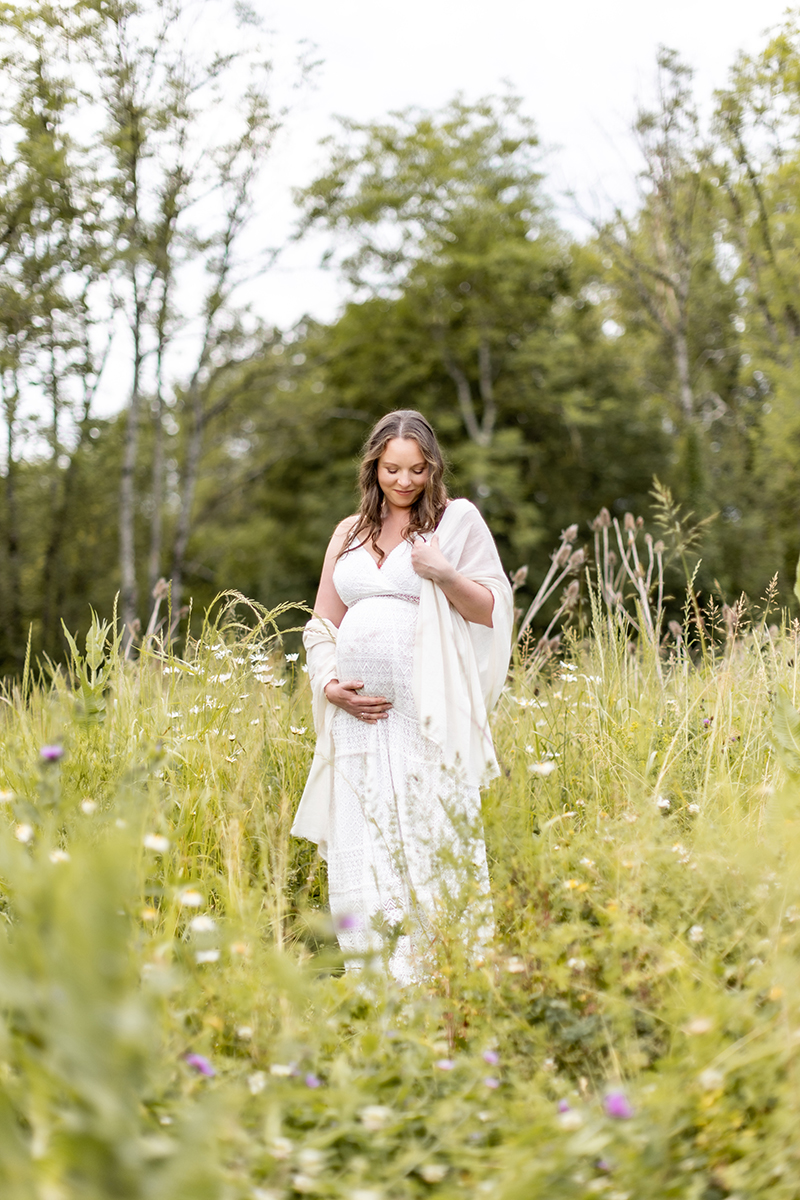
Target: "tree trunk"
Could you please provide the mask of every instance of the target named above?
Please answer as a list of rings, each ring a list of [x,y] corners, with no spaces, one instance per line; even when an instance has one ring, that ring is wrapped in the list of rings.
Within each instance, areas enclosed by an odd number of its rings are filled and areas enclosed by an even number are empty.
[[[127,631],[125,637],[126,647],[133,641],[137,630],[136,626],[138,597],[136,575],[135,540],[135,472],[137,462],[140,412],[141,334],[137,323],[134,327],[134,363],[132,388],[125,429],[120,490],[119,538],[121,615],[123,626]]]
[[[21,665],[24,657],[24,640],[22,626],[20,548],[16,486],[17,466],[15,457],[16,447],[16,412],[18,393],[15,382],[13,394],[9,396],[3,386],[3,406],[7,430],[6,447],[5,504],[5,543],[7,568],[3,580],[4,601],[3,605],[5,654],[14,666]]]
[[[191,529],[191,519],[202,448],[203,434],[205,424],[203,412],[202,391],[199,381],[195,378],[190,389],[192,418],[192,425],[189,435],[184,469],[181,502],[177,520],[173,552],[173,564],[171,577],[172,587],[171,598],[173,611],[176,615],[181,608],[183,580],[186,552]]]

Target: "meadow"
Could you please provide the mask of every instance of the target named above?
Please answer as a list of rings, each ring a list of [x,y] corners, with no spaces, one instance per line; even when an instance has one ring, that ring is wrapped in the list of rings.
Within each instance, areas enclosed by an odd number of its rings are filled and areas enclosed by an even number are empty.
[[[627,609],[610,578],[589,577],[583,621],[569,624],[560,641],[519,653],[492,723],[503,772],[483,797],[496,926],[494,942],[478,959],[467,954],[459,920],[440,932],[429,982],[404,990],[388,981],[380,959],[359,975],[344,975],[325,901],[325,873],[314,847],[288,835],[313,748],[308,681],[299,655],[285,653],[274,619],[236,595],[221,600],[196,639],[167,650],[151,637],[136,662],[123,657],[115,625],[96,619],[85,642],[73,641],[71,670],[31,667],[0,696],[0,899],[0,1189],[4,1200],[277,1200],[302,1195],[368,1200],[426,1196],[622,1200],[800,1197],[800,1001],[800,735],[797,621],[761,602],[699,610],[690,591],[683,621],[662,628],[659,547],[626,527],[619,546],[648,548],[652,569],[632,572]],[[599,560],[609,526],[597,526]]]

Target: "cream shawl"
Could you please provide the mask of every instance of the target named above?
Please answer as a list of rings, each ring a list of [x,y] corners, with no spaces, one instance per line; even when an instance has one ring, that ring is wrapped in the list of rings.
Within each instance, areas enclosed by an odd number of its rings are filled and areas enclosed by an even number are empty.
[[[444,765],[462,773],[467,786],[480,786],[499,773],[487,719],[503,687],[509,663],[513,614],[512,593],[489,529],[475,506],[465,498],[450,502],[437,529],[442,552],[458,572],[490,589],[494,598],[491,628],[467,622],[451,605],[442,590],[430,580],[422,581],[414,654],[413,689],[420,722],[425,734],[441,747]],[[336,677],[336,627],[329,621],[315,616],[307,623],[303,637],[312,689],[312,707],[317,743],[310,773],[291,832],[318,844],[321,857],[327,857],[327,838],[334,769],[333,720],[336,709],[324,696],[324,686]]]

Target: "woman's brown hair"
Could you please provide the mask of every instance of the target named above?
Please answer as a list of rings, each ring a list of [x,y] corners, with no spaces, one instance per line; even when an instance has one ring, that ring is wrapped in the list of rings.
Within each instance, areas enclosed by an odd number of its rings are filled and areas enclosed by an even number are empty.
[[[382,528],[384,497],[378,482],[378,462],[389,441],[394,438],[410,439],[417,443],[429,469],[427,479],[422,492],[410,509],[408,523],[403,531],[403,537],[409,540],[413,534],[431,532],[436,528],[444,512],[448,498],[443,480],[444,462],[434,431],[423,415],[414,410],[397,410],[386,415],[377,422],[370,434],[365,445],[359,472],[359,484],[361,501],[358,518],[347,536],[340,556],[369,540],[378,557],[379,566],[385,552],[377,545]]]

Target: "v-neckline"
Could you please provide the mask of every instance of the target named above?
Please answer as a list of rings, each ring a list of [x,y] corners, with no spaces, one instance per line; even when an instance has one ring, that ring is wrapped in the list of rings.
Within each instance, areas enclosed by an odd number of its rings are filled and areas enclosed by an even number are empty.
[[[367,554],[378,571],[383,569],[391,556],[397,550],[405,543],[406,539],[404,539],[387,552],[384,556],[382,560],[378,561],[367,547],[366,543],[362,542],[360,546]]]

